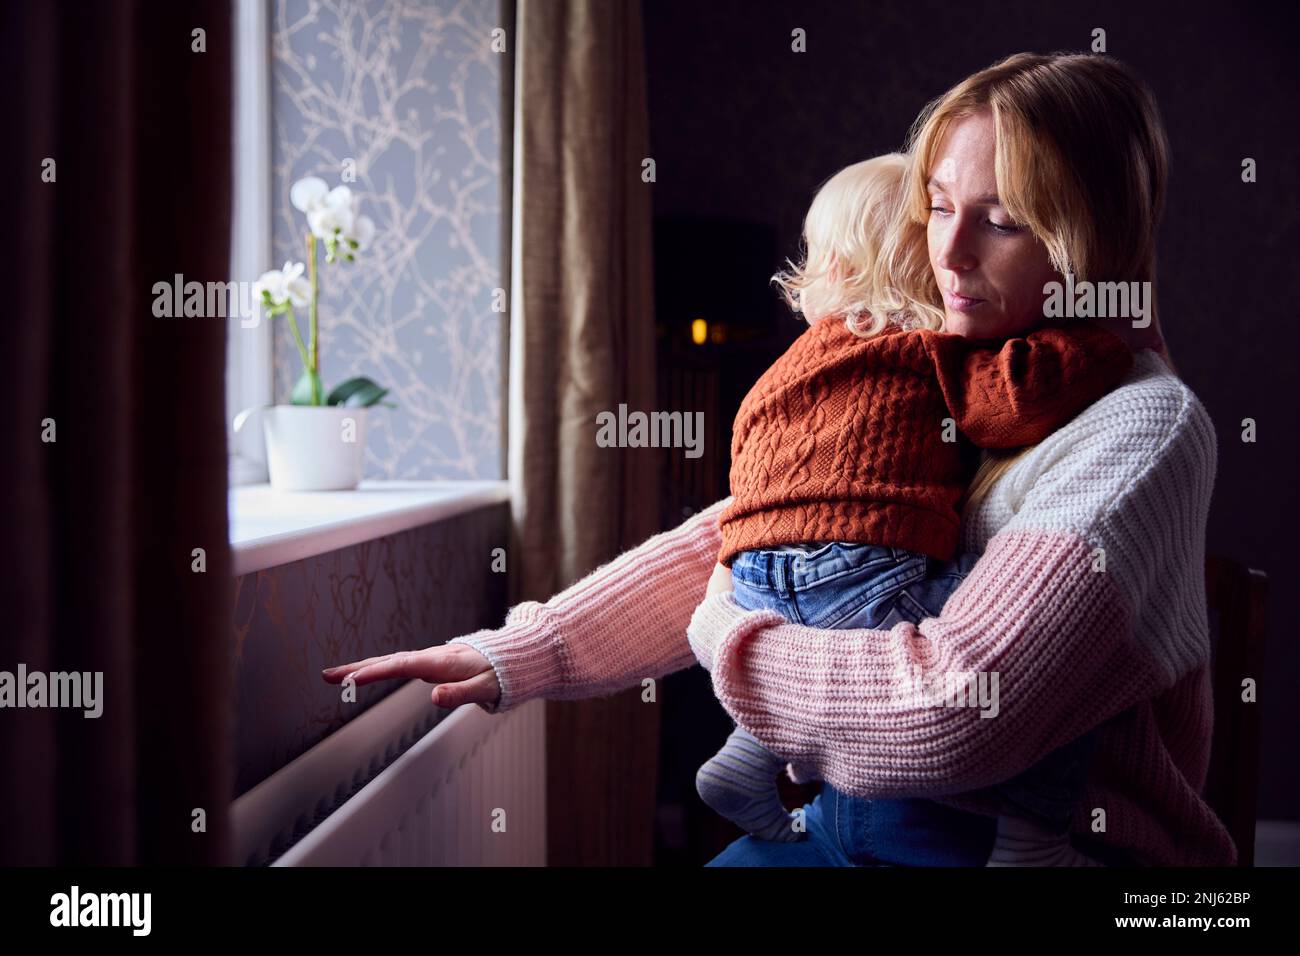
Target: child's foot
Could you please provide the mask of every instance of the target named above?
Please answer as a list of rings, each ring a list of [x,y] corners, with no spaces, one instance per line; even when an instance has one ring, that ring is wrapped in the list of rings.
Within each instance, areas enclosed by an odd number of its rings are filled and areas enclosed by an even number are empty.
[[[734,733],[721,750],[699,769],[696,779],[696,787],[701,798],[715,811],[757,838],[780,842],[797,842],[806,838],[806,832],[794,828],[795,817],[781,804],[774,777],[783,764],[750,738],[737,737]]]
[[[1000,853],[996,849],[986,864],[989,867],[1014,866],[1105,866],[1101,862],[1085,855],[1073,847],[1067,840],[1063,845],[1047,848],[1038,848],[1032,855],[1020,852]]]
[[[998,817],[998,828],[994,847],[986,866],[1103,866],[1104,864],[1080,852],[1069,841],[1068,832],[1055,833],[1029,821],[1005,815]]]

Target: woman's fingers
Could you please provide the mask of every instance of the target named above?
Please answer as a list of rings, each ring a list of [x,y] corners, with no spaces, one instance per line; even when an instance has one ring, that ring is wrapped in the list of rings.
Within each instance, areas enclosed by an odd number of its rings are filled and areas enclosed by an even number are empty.
[[[430,683],[461,682],[480,675],[485,671],[492,673],[491,665],[482,654],[463,643],[438,646],[415,651],[400,651],[322,670],[322,678],[329,683],[340,683],[351,674],[357,686],[388,679],[420,679]],[[495,684],[494,672],[491,683]]]
[[[381,655],[346,664],[337,665],[323,669],[321,673],[324,680],[329,683],[341,683],[346,676],[360,668],[385,659],[391,655]]]
[[[431,698],[434,704],[441,707],[451,709],[465,704],[480,703],[491,704],[500,698],[500,687],[494,671],[490,669],[471,678],[454,683],[442,683],[432,691]]]
[[[350,673],[357,686],[388,679],[420,679],[428,681],[440,680],[437,653],[442,648],[433,648],[419,651],[399,651],[362,666]]]

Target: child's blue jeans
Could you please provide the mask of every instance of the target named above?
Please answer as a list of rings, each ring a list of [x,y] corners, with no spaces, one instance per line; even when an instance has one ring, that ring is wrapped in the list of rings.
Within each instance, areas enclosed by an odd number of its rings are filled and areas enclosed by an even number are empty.
[[[817,546],[807,545],[745,551],[737,555],[731,567],[736,600],[745,609],[773,609],[790,621],[818,628],[889,628],[903,620],[919,623],[925,617],[937,617],[946,602],[980,557],[966,553],[947,563],[903,549],[863,544],[836,542]],[[853,815],[869,831],[859,836],[868,847],[894,847],[905,859],[890,860],[888,851],[878,858],[903,865],[981,865],[985,861],[966,862],[982,851],[985,859],[992,848],[994,821],[921,798],[865,800],[837,793],[837,819]],[[1094,730],[1050,754],[1019,775],[990,789],[1002,800],[1003,812],[1031,819],[1057,832],[1066,832],[1074,806],[1082,794],[1088,762],[1099,731]],[[900,825],[911,829],[917,840],[901,842]],[[908,854],[920,853],[925,862],[907,863]],[[957,855],[945,860],[944,851]],[[952,850],[939,849],[946,842]]]

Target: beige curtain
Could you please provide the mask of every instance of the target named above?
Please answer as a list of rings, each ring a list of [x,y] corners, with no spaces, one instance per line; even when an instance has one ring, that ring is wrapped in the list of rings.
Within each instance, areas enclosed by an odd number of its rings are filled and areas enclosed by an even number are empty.
[[[642,181],[642,161],[649,156],[640,3],[599,0],[519,0],[516,8],[508,467],[514,504],[511,555],[512,601],[543,600],[657,530],[657,452],[596,446],[596,415],[603,411],[652,409],[655,399],[651,242],[651,184]],[[644,864],[650,863],[658,739],[658,707],[642,703],[636,690],[605,700],[548,703],[549,853],[551,865]]]

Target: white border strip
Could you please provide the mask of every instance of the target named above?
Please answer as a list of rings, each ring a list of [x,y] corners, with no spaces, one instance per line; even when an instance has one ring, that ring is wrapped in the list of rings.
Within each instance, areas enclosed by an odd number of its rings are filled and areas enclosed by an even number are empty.
[[[363,481],[356,490],[336,492],[276,492],[267,483],[230,488],[228,498],[233,574],[239,576],[311,557],[509,501],[509,482],[502,480],[474,481]]]

